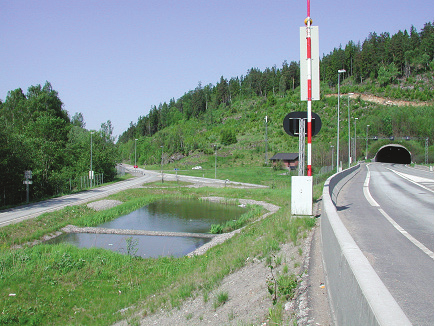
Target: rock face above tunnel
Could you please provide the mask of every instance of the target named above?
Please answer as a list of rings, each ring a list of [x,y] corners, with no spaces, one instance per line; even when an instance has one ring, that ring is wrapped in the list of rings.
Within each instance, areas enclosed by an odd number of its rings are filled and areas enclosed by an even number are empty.
[[[411,153],[404,146],[397,144],[390,144],[384,146],[380,148],[375,157],[375,162],[393,163],[404,164],[411,164]]]

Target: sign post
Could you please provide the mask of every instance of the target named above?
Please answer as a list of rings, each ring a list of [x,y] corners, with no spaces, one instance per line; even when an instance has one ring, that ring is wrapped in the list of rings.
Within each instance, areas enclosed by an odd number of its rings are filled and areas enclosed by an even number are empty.
[[[312,172],[312,140],[313,132],[312,109],[311,100],[320,100],[320,95],[319,60],[319,47],[318,26],[312,26],[312,20],[310,16],[310,0],[307,0],[307,16],[304,22],[306,27],[300,27],[300,62],[301,70],[300,74],[301,82],[301,101],[307,101],[307,123],[306,127],[307,145],[307,176],[292,176],[292,198],[291,209],[293,215],[312,215],[312,189],[313,185]],[[300,150],[305,151],[305,138],[302,138],[299,145]],[[305,165],[305,158],[298,163]]]
[[[26,202],[28,205],[29,201],[29,185],[33,183],[30,179],[32,179],[32,171],[30,170],[26,170],[24,173],[25,180],[22,183],[26,185]]]

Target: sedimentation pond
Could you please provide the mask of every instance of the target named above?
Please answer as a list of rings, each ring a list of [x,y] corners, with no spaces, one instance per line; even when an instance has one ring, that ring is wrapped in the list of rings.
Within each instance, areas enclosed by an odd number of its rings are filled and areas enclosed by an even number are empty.
[[[201,234],[209,232],[212,224],[220,224],[232,220],[238,219],[248,209],[232,205],[226,205],[212,202],[193,199],[165,199],[150,204],[112,221],[101,224],[100,228],[124,230],[138,230],[168,232],[177,232]],[[166,256],[182,257],[211,240],[209,237],[191,236],[159,236],[137,235],[103,234],[79,233],[66,233],[54,239],[50,243],[68,243],[84,248],[99,247],[125,254],[133,254],[144,258]]]

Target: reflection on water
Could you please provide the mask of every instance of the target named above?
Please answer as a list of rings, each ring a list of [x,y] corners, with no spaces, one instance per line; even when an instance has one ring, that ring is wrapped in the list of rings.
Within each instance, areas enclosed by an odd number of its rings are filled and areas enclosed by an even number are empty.
[[[173,200],[163,200],[157,201],[119,218],[101,225],[100,227],[116,229],[133,229],[153,231],[163,231],[180,232],[203,233],[209,232],[211,224],[218,224],[230,220],[237,219],[247,210],[234,205],[226,205],[192,199],[175,199]]]
[[[225,205],[192,199],[181,199],[177,200],[162,200],[152,203],[133,212],[109,222],[99,225],[99,227],[114,229],[132,229],[154,231],[187,232],[194,233],[207,233],[212,225],[239,218],[247,209],[238,207],[234,205]],[[65,234],[49,242],[54,243],[69,243],[83,248],[98,247],[122,253],[127,254],[127,238],[133,237],[134,251],[137,249],[136,255],[146,258],[151,257],[167,256],[182,257],[211,240],[207,238],[152,236],[134,236],[110,234],[92,234],[81,233],[77,234]]]
[[[211,240],[210,238],[176,237],[152,236],[134,236],[111,234],[95,234],[79,233],[77,234],[72,233],[68,234],[64,234],[52,240],[51,243],[69,243],[81,248],[88,248],[95,247],[102,248],[118,252],[124,254],[128,254],[126,239],[132,237],[133,241],[137,241],[137,245],[133,245],[132,254],[137,249],[134,255],[146,258],[156,258],[162,256],[168,256],[181,257],[191,252]]]

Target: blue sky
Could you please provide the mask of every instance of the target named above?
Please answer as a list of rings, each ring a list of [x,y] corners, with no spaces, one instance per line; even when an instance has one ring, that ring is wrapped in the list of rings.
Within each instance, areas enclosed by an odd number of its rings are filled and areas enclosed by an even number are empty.
[[[150,107],[181,96],[198,85],[215,84],[222,75],[227,78],[243,75],[253,66],[262,70],[275,64],[280,68],[284,60],[299,61],[299,30],[306,16],[306,1],[261,0],[136,0],[65,1],[61,0],[0,0],[0,99],[5,100],[8,91],[21,87],[26,94],[28,86],[50,82],[59,95],[71,117],[76,112],[83,113],[87,129],[99,129],[101,124],[111,119],[115,134],[119,135],[127,129],[131,121],[136,122],[139,116],[148,114]],[[370,32],[395,34],[398,30],[410,29],[413,24],[419,32],[426,22],[434,21],[434,2],[430,0],[411,0],[320,1],[312,0],[311,7],[312,24],[319,26],[320,56],[328,53],[340,45],[345,46],[349,40],[364,41]]]

